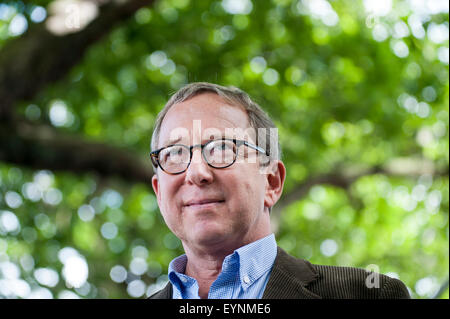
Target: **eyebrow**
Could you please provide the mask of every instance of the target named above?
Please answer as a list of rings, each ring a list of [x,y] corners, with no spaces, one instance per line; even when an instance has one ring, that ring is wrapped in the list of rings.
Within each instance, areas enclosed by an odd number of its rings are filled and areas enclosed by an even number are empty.
[[[181,136],[175,139],[170,139],[164,147],[166,147],[170,145],[172,145],[178,142],[183,138]]]

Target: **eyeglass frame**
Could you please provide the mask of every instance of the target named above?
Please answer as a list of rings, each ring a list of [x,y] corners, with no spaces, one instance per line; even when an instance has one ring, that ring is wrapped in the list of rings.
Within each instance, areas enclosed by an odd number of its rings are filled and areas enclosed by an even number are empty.
[[[228,138],[223,138],[217,139],[210,140],[203,144],[198,144],[189,146],[182,144],[173,144],[166,146],[154,151],[150,152],[150,156],[152,163],[156,168],[160,166],[161,170],[170,175],[176,175],[184,173],[189,167],[192,161],[193,151],[194,148],[200,147],[202,156],[205,161],[210,167],[218,169],[223,169],[229,167],[235,163],[238,156],[237,151],[232,162],[228,165],[223,167],[216,167],[209,163],[205,156],[203,152],[204,148],[209,144],[216,141],[226,140],[231,141],[235,144],[237,150],[238,150],[240,146],[244,145],[260,152],[268,156],[270,155],[267,152],[267,151],[260,147],[243,140],[232,139]],[[184,170],[180,172],[174,173],[167,172],[162,166],[159,161],[159,153],[163,150],[173,146],[181,146],[189,149],[190,155],[188,164]]]

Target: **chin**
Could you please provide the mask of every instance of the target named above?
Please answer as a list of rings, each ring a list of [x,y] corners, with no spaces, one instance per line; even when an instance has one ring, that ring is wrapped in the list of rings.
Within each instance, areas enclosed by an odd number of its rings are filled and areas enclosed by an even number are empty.
[[[193,238],[195,243],[203,245],[213,245],[218,244],[224,241],[228,236],[228,232],[227,232],[222,228],[218,228],[208,227],[207,229],[195,228],[191,238]]]

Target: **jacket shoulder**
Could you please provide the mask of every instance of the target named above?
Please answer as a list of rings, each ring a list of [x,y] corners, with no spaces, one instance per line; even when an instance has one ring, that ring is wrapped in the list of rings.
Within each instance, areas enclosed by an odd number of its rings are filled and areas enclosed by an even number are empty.
[[[318,274],[317,280],[311,283],[308,287],[311,291],[319,295],[323,298],[344,299],[409,299],[410,297],[407,288],[401,281],[376,272],[370,272],[360,268],[322,265],[311,264]]]

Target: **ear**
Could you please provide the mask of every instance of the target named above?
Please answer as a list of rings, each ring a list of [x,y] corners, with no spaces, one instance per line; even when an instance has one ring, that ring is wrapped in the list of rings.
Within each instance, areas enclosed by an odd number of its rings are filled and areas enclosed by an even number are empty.
[[[283,189],[285,179],[286,175],[286,170],[285,166],[282,162],[277,160],[269,164],[270,166],[266,172],[266,176],[265,177],[267,182],[266,185],[266,189],[264,201],[264,205],[269,208],[275,205],[281,196]]]
[[[157,174],[154,174],[152,177],[152,187],[154,191],[157,198],[158,204],[160,201],[160,193],[159,182]]]

